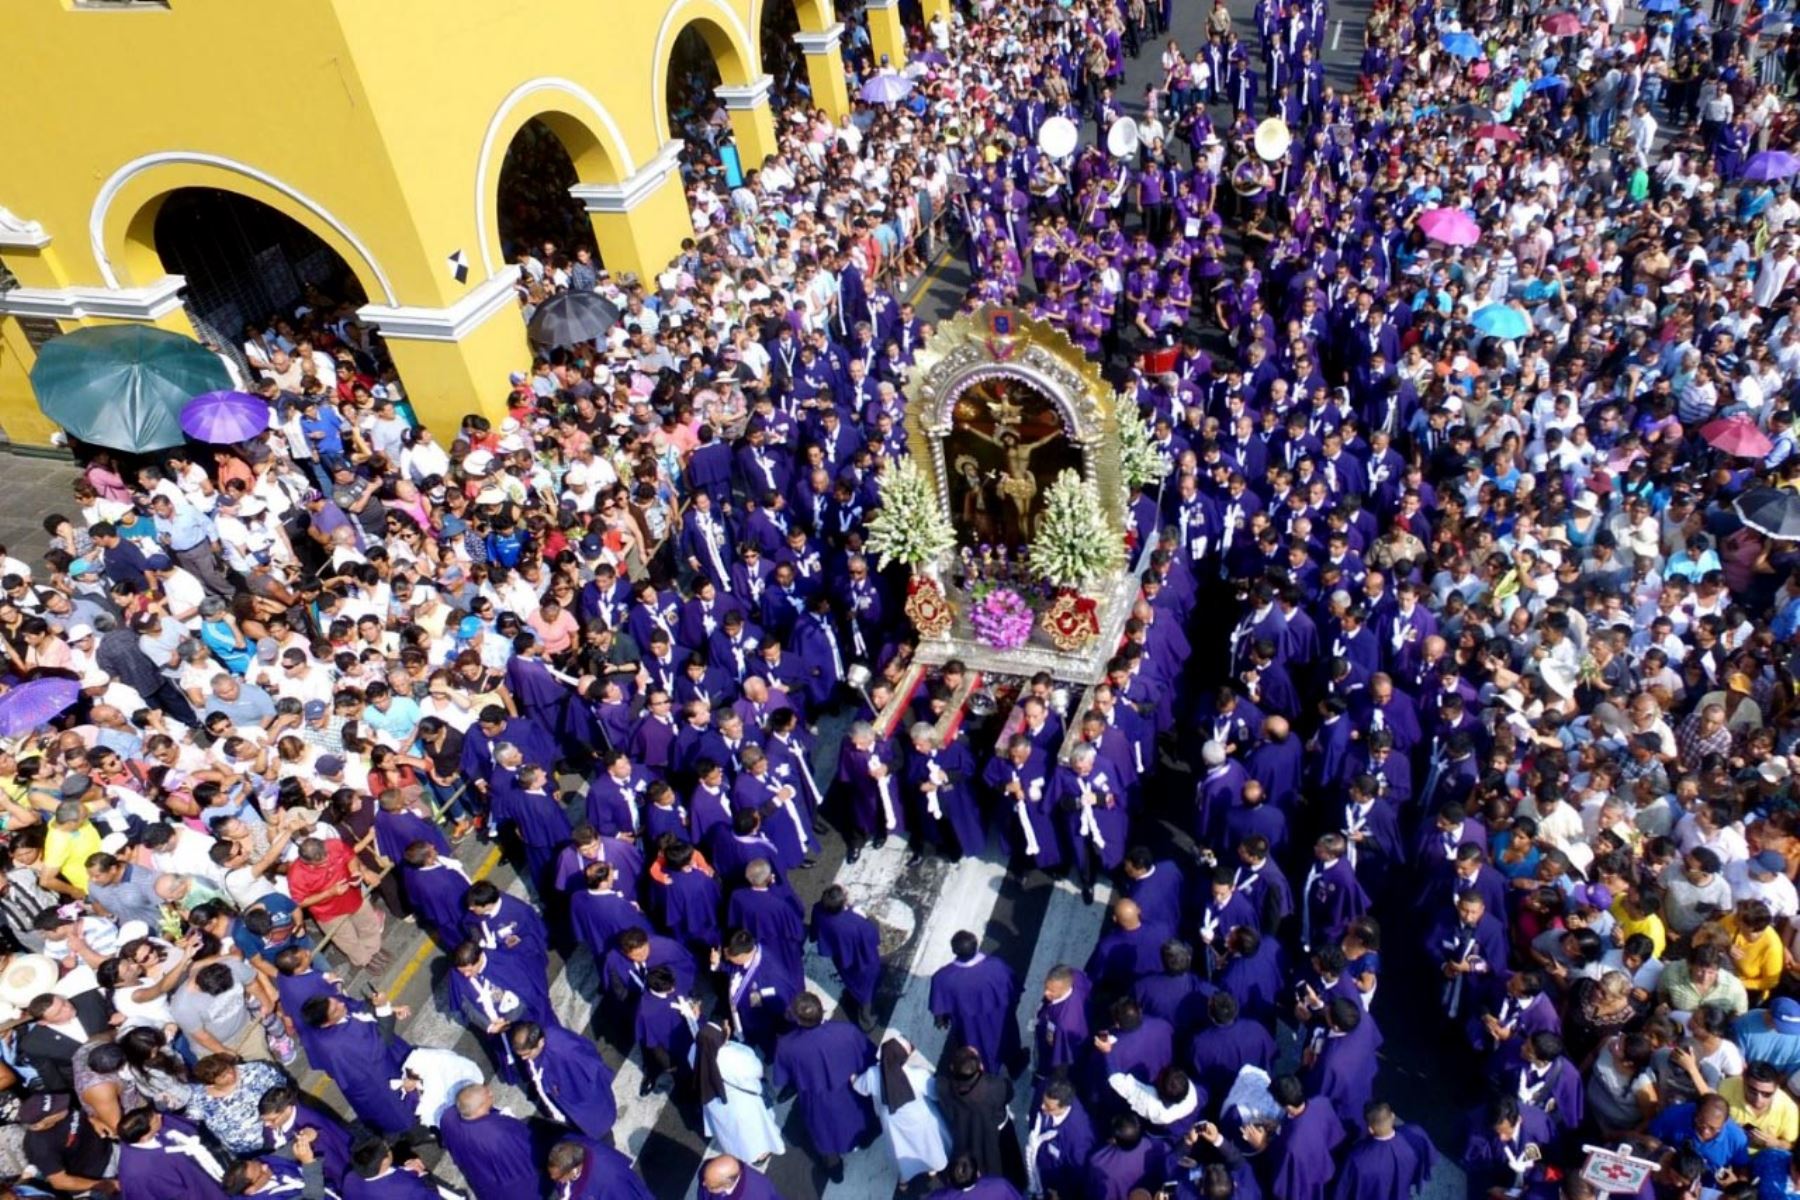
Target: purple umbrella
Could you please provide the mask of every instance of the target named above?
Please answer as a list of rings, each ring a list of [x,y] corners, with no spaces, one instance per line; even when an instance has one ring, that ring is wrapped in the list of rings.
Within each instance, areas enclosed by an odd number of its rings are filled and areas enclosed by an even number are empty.
[[[1749,159],[1740,176],[1741,180],[1753,182],[1768,182],[1787,178],[1800,173],[1800,158],[1790,153],[1776,150],[1760,152]]]
[[[261,397],[240,392],[224,390],[200,394],[189,401],[180,414],[180,426],[190,436],[199,441],[211,444],[232,444],[247,441],[258,436],[269,429],[270,406]]]
[[[871,103],[885,105],[895,104],[906,97],[913,88],[913,81],[897,74],[878,74],[863,85],[859,92],[860,98]]]
[[[80,687],[76,681],[60,677],[44,677],[24,683],[0,696],[0,736],[11,737],[30,732],[69,709],[79,697]]]

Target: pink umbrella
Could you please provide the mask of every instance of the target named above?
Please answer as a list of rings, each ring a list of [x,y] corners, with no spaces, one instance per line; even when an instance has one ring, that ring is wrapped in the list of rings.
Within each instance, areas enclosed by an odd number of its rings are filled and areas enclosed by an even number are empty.
[[[1419,219],[1419,225],[1428,238],[1446,245],[1467,246],[1476,244],[1481,238],[1481,230],[1473,218],[1460,209],[1448,208],[1439,208],[1426,211]]]
[[[1772,441],[1745,415],[1735,415],[1712,421],[1701,428],[1700,434],[1708,444],[1730,456],[1744,458],[1762,458],[1767,456],[1773,448]]]
[[[1542,27],[1554,37],[1569,37],[1578,35],[1582,27],[1580,19],[1573,12],[1563,11],[1550,14],[1542,20]]]
[[[1474,137],[1498,142],[1515,143],[1520,141],[1520,135],[1508,126],[1495,123],[1490,123],[1477,126],[1473,132]]]

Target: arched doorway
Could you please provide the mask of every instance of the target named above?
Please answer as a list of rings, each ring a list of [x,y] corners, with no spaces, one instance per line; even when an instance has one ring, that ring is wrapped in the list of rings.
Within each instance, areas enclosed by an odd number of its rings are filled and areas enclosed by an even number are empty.
[[[763,0],[757,37],[763,72],[773,79],[772,101],[779,107],[785,107],[791,98],[805,95],[809,90],[804,58],[794,38],[802,30],[801,15],[795,0]]]
[[[716,59],[700,23],[696,22],[683,29],[676,39],[670,58],[666,79],[665,105],[669,120],[669,135],[695,145],[711,147],[716,143],[716,133],[711,119],[718,106],[713,93],[724,81]]]
[[[569,143],[553,123],[558,118],[542,115],[527,120],[509,142],[498,176],[496,211],[502,252],[506,263],[518,263],[522,251],[546,271],[566,271],[585,254],[587,261],[597,266],[601,260],[586,207],[570,193],[582,179]],[[585,151],[593,137],[583,129],[576,136],[577,153]]]
[[[212,341],[237,363],[247,382],[254,382],[273,350],[306,338],[335,362],[340,351],[350,354],[357,373],[376,381],[393,377],[391,361],[378,334],[355,319],[355,311],[370,300],[364,283],[337,250],[303,224],[268,204],[224,188],[180,187],[162,195],[134,219],[138,238],[150,242],[165,271],[185,277],[184,303],[198,337]]]

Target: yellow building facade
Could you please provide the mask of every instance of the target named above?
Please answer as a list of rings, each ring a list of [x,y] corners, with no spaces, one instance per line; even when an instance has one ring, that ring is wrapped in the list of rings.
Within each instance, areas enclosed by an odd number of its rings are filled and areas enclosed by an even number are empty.
[[[168,273],[153,235],[161,204],[181,188],[221,189],[270,206],[314,234],[342,258],[370,300],[359,314],[382,332],[417,411],[444,434],[467,412],[499,413],[507,375],[532,357],[502,251],[497,199],[502,161],[515,135],[534,118],[550,128],[567,149],[604,263],[646,277],[663,269],[693,231],[667,108],[668,74],[677,38],[692,28],[711,51],[742,162],[757,165],[775,146],[775,128],[759,33],[767,4],[793,5],[814,102],[839,117],[851,103],[831,0],[6,0],[7,37],[0,47],[0,178],[0,259],[20,285],[0,294],[0,424],[16,444],[46,444],[55,428],[39,413],[27,376],[43,339],[89,324],[138,320],[191,334],[179,277]],[[897,0],[868,0],[871,45],[900,65],[905,54]],[[928,18],[951,0],[923,0]]]

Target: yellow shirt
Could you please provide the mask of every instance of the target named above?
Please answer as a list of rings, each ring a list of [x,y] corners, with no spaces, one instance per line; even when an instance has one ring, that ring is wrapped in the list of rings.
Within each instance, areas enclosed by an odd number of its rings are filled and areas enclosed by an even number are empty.
[[[52,824],[47,831],[43,859],[46,864],[59,871],[62,877],[82,895],[86,894],[88,887],[88,873],[85,865],[89,857],[102,849],[102,839],[92,822],[86,822],[74,830],[65,831]]]
[[[1781,940],[1773,927],[1763,930],[1761,934],[1751,937],[1739,932],[1735,915],[1725,917],[1720,926],[1732,936],[1731,949],[1744,951],[1741,958],[1733,958],[1731,965],[1749,993],[1770,991],[1781,982],[1784,958]]]
[[[1728,1104],[1730,1117],[1746,1129],[1759,1128],[1768,1136],[1790,1144],[1800,1138],[1800,1105],[1779,1085],[1768,1107],[1761,1115],[1753,1112],[1746,1106],[1743,1076],[1734,1076],[1721,1081],[1717,1088],[1719,1094]]]
[[[1626,938],[1641,933],[1652,941],[1654,957],[1661,958],[1666,947],[1666,930],[1660,914],[1653,911],[1641,919],[1634,919],[1627,914],[1623,897],[1614,901],[1611,912],[1618,927]]]

